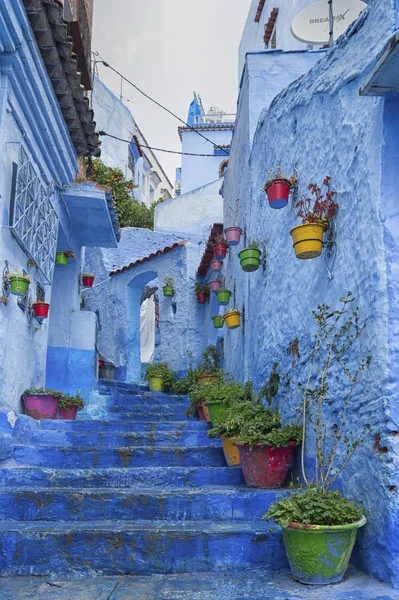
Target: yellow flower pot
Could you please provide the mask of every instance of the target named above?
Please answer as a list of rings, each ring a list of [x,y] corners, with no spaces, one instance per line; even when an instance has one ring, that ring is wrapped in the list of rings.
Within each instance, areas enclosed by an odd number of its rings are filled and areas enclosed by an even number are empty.
[[[211,422],[211,419],[208,407],[206,406],[205,401],[202,404],[203,409],[205,418],[207,422]]]
[[[302,259],[311,259],[320,256],[322,252],[323,236],[325,228],[320,224],[302,224],[293,228],[290,233],[293,239],[293,244],[297,258]]]
[[[239,327],[240,325],[240,312],[237,310],[233,310],[229,311],[223,315],[223,319],[229,329],[234,329]]]
[[[229,466],[236,466],[240,464],[240,459],[238,447],[236,447],[231,439],[225,436],[221,436],[222,445],[227,465]]]
[[[152,391],[162,391],[163,387],[163,382],[162,378],[158,377],[150,377],[148,381],[149,389]]]

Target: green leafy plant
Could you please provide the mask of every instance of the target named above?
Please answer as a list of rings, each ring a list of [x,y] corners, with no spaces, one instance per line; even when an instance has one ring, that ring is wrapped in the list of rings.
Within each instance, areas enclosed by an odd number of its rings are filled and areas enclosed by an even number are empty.
[[[363,514],[361,510],[356,506],[355,502],[347,499],[341,496],[339,490],[331,490],[324,494],[320,487],[310,487],[305,490],[295,490],[286,497],[282,498],[277,502],[272,504],[263,518],[268,519],[274,518],[281,526],[286,527],[293,523],[298,523],[308,525],[319,525],[330,526],[346,524],[355,522],[361,519]]]
[[[223,371],[221,367],[221,357],[215,345],[208,345],[204,350],[202,354],[202,362],[197,365],[196,371],[196,375],[222,375]]]
[[[62,392],[49,389],[45,388],[29,388],[24,391],[22,395],[24,396],[33,395],[50,395],[60,400],[64,397]]]
[[[204,294],[209,296],[210,292],[210,289],[208,285],[202,282],[196,282],[195,287],[195,294]]]
[[[277,169],[275,169],[267,170],[268,178],[266,182],[265,183],[265,187],[277,180],[282,179],[283,179],[289,182],[292,186],[296,185],[297,181],[297,179],[295,175],[288,177],[282,172],[280,163],[279,165],[278,163]]]
[[[336,215],[338,208],[338,204],[333,200],[336,195],[336,191],[331,191],[330,184],[332,178],[328,176],[324,178],[322,186],[325,188],[324,194],[321,186],[320,188],[316,183],[311,183],[307,186],[311,193],[311,197],[302,196],[296,204],[297,214],[302,220],[303,224],[322,224],[326,230],[329,226],[330,220]]]
[[[85,403],[82,397],[77,393],[75,395],[65,394],[62,397],[59,401],[59,407],[63,410],[68,410],[72,407],[77,407],[79,411],[83,408]]]
[[[260,243],[259,241],[255,240],[251,242],[248,247],[250,249],[259,249]]]
[[[175,379],[173,386],[173,390],[175,394],[189,394],[190,388],[194,385],[196,381],[195,376],[196,376],[196,372],[193,366],[193,354],[191,351],[187,351],[187,355],[189,360],[189,364],[186,375],[184,378],[179,379]]]
[[[84,277],[94,277],[94,274],[90,272],[83,272],[81,275],[82,279]]]
[[[227,241],[223,234],[216,234],[212,243],[213,246],[220,244],[222,244],[227,245]]]
[[[166,362],[160,362],[158,363],[154,363],[148,366],[145,374],[144,379],[148,381],[150,378],[157,377],[162,379],[163,385],[163,390],[168,390],[173,389],[174,382],[175,378],[175,372],[171,370],[168,366]]]
[[[164,286],[173,286],[174,282],[174,279],[171,277],[165,277],[164,280]]]
[[[67,251],[63,251],[64,256],[65,256],[70,259],[73,259],[74,257],[75,256],[73,251],[71,250],[65,250]]]
[[[280,377],[277,371],[277,369],[279,362],[274,362],[273,369],[268,381],[264,385],[261,389],[259,393],[259,399],[266,398],[268,404],[270,407],[272,400],[278,393]]]

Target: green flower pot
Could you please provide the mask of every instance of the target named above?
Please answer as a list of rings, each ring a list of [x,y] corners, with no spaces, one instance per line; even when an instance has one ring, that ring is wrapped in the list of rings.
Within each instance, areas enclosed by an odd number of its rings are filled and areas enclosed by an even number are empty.
[[[226,419],[229,406],[221,402],[217,402],[211,403],[206,402],[206,407],[208,408],[212,424],[215,424]]]
[[[217,315],[212,317],[214,327],[217,328],[223,328],[223,320],[221,315]]]
[[[173,296],[174,290],[172,286],[164,286],[163,289],[164,296]]]
[[[10,280],[10,289],[12,294],[19,296],[24,296],[26,293],[27,289],[29,285],[29,281],[24,278],[20,277],[11,277]]]
[[[230,300],[231,295],[231,291],[227,290],[220,290],[216,292],[217,298],[220,305],[228,305]]]
[[[249,248],[241,251],[238,255],[239,256],[242,269],[246,272],[251,272],[256,271],[259,267],[260,263],[261,251],[258,249],[253,249]]]
[[[68,256],[65,255],[64,252],[56,252],[56,265],[61,266],[67,266],[68,264],[69,259]]]
[[[293,577],[302,583],[312,585],[322,585],[341,582],[347,569],[356,537],[357,530],[366,524],[366,518],[362,516],[362,519],[354,523],[338,526],[303,525],[295,523],[283,528],[283,537],[286,551]]]

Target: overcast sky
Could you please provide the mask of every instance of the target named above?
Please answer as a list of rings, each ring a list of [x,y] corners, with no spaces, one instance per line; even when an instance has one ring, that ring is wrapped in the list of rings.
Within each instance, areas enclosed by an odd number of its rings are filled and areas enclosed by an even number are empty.
[[[185,120],[194,90],[201,95],[205,110],[212,106],[217,106],[229,113],[236,113],[237,90],[238,48],[251,0],[137,0],[95,0],[93,40],[92,49],[98,51],[105,60],[141,88]],[[129,85],[124,82],[122,94],[132,102],[125,101],[150,145],[173,150],[181,150],[180,140],[177,133],[178,121],[143,97]],[[157,155],[173,184],[175,177],[175,168],[180,165],[180,157],[166,154]],[[100,77],[111,90],[119,94],[120,78],[99,64]]]

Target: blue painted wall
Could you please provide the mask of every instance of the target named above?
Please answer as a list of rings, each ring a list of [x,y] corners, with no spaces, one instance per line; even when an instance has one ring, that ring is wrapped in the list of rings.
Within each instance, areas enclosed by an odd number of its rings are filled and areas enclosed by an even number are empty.
[[[241,87],[238,118],[233,140],[230,162],[224,185],[225,223],[229,217],[229,207],[240,197],[239,225],[245,230],[247,241],[261,240],[266,253],[266,269],[247,274],[241,270],[237,254],[242,245],[230,253],[226,274],[236,284],[238,308],[245,309],[245,327],[227,333],[225,337],[226,371],[240,375],[242,380],[252,379],[257,389],[263,385],[276,359],[286,368],[291,359],[287,355],[288,346],[297,337],[301,346],[309,341],[314,328],[312,310],[320,303],[335,304],[346,291],[351,290],[357,298],[362,317],[368,319],[368,325],[359,347],[360,354],[372,353],[372,363],[353,397],[349,418],[355,433],[370,424],[372,432],[364,447],[359,450],[349,464],[341,483],[345,493],[364,507],[369,525],[360,533],[356,556],[359,564],[373,575],[399,586],[398,550],[397,546],[398,484],[397,434],[398,430],[396,321],[398,317],[397,294],[397,248],[399,236],[397,209],[398,106],[394,100],[386,104],[382,98],[359,97],[359,88],[370,73],[389,37],[397,28],[397,6],[392,0],[375,0],[345,36],[305,75],[284,89],[272,102],[266,101],[251,144],[251,109],[259,106],[259,91],[251,87],[250,55]],[[337,217],[336,259],[326,264],[334,277],[330,278],[323,257],[303,262],[295,258],[289,229],[299,222],[290,205],[282,210],[270,210],[262,188],[267,177],[266,170],[275,168],[280,160],[284,171],[290,174],[295,164],[299,173],[299,193],[305,193],[309,182],[319,182],[330,174],[340,207]],[[297,399],[283,384],[276,399],[285,419],[294,418]],[[333,406],[328,416],[331,427],[336,419]],[[335,384],[334,397],[337,401],[343,391]],[[380,435],[381,452],[375,441]]]

